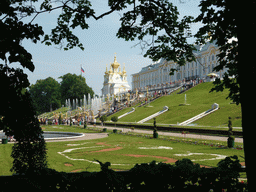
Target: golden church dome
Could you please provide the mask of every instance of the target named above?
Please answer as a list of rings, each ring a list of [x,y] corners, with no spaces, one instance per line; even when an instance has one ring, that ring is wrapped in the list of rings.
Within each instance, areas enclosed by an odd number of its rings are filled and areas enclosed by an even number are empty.
[[[114,70],[119,68],[120,64],[117,62],[116,57],[115,55],[114,60],[114,61],[111,65],[111,66]]]

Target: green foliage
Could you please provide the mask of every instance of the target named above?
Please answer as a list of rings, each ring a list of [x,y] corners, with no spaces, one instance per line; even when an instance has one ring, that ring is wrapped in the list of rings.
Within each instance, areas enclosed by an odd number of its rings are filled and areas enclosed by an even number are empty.
[[[92,89],[85,83],[85,78],[77,75],[68,73],[60,77],[62,80],[60,84],[54,79],[51,77],[49,77],[43,80],[37,80],[36,84],[30,86],[29,89],[33,102],[33,104],[36,110],[37,114],[41,114],[45,112],[49,112],[51,109],[54,110],[60,108],[62,102],[62,104],[64,104],[66,99],[71,99],[71,103],[73,98],[74,99],[79,99],[79,100],[84,98],[84,95],[88,95],[89,93],[92,97],[94,93]]]
[[[84,77],[73,74],[68,73],[58,78],[62,79],[60,87],[61,97],[62,104],[63,102],[64,104],[66,99],[70,99],[71,101],[75,99],[83,99],[84,97],[84,95],[86,95],[88,99],[88,95],[89,93],[91,97],[91,99],[94,93],[92,89],[86,84],[85,79]]]
[[[154,121],[153,126],[154,124],[153,136],[154,138],[158,138],[158,136],[156,124],[156,118],[154,118]]]
[[[117,116],[113,116],[112,118],[111,116],[111,121],[116,122],[118,121],[118,117]]]
[[[240,81],[238,74],[238,39],[236,40],[230,41],[231,38],[236,38],[238,37],[237,33],[238,21],[237,11],[235,7],[232,2],[226,1],[214,1],[202,0],[200,4],[201,9],[201,13],[195,20],[195,22],[201,22],[205,25],[200,28],[196,35],[198,43],[205,43],[208,37],[207,33],[210,32],[211,33],[212,41],[216,40],[218,45],[220,46],[220,52],[217,56],[220,64],[213,69],[220,72],[224,67],[229,68],[228,73],[225,73],[224,75],[223,82],[218,79],[214,82],[215,86],[211,91],[221,91],[225,88],[229,89],[229,93],[228,98],[232,99],[238,105],[240,102],[240,87],[239,82]],[[229,78],[233,76],[235,78]]]
[[[94,190],[98,190],[97,191],[101,189],[103,191],[108,191],[106,190],[113,191],[122,191],[127,188],[126,187],[124,180],[124,179],[121,175],[117,173],[113,170],[109,169],[109,166],[111,166],[111,164],[110,162],[102,163],[102,162],[98,160],[94,160],[97,161],[99,163],[101,167],[101,171],[98,176],[98,184]]]
[[[223,160],[221,160],[218,164],[217,171],[219,174],[219,182],[223,185],[221,185],[222,187],[231,191],[235,191],[236,187],[238,184],[239,170],[241,167],[237,156],[235,155],[233,156],[227,157]]]
[[[42,172],[47,166],[46,155],[46,145],[44,139],[41,139],[35,142],[21,142],[15,143],[12,149],[11,157],[14,159],[13,164],[13,166],[11,170],[12,171],[16,173],[34,174]]]
[[[115,124],[116,127],[116,122],[118,121],[118,117],[116,116],[112,116],[111,118],[111,122],[112,120]]]
[[[243,189],[238,182],[239,172],[239,162],[236,156],[228,157],[224,160],[220,161],[217,168],[211,169],[200,168],[199,164],[195,164],[189,159],[184,158],[184,159],[176,161],[174,165],[167,164],[163,163],[158,163],[158,164],[154,161],[148,164],[144,163],[139,165],[137,164],[129,171],[136,176],[130,177],[128,181],[130,189],[135,190],[140,190],[147,191],[145,190],[163,191],[169,189],[169,190],[182,191],[186,190],[189,191],[197,190],[204,191],[208,191],[211,189],[218,191],[218,190],[227,189],[231,191],[243,191]],[[232,162],[231,158],[235,158],[236,160]]]
[[[33,43],[37,43],[37,42],[44,33],[41,26],[37,25],[39,24],[25,23],[20,20],[20,15],[27,16],[31,15],[31,13],[35,12],[35,7],[31,5],[32,6],[24,6],[20,0],[20,5],[15,4],[17,1],[9,1],[5,0],[0,2],[0,8],[1,18],[0,22],[1,34],[0,40],[1,44],[0,49],[0,57],[7,65],[7,60],[9,63],[18,62],[22,66],[33,72],[35,68],[32,59],[32,55],[23,47],[21,42],[25,39],[30,39]]]
[[[3,102],[0,111],[0,117],[2,117],[1,127],[7,136],[14,136],[16,142],[13,147],[13,150],[11,155],[13,159],[13,166],[10,170],[16,173],[32,173],[40,171],[47,167],[46,156],[46,148],[42,133],[43,133],[36,117],[29,92],[22,91],[30,85],[27,79],[27,75],[25,75],[21,69],[14,69],[7,66],[0,65],[0,79],[2,83],[2,90],[4,94],[0,95]],[[6,73],[8,70],[8,74]]]
[[[104,115],[100,117],[100,120],[103,124],[106,120],[107,122],[107,117],[108,116]]]
[[[59,115],[58,122],[60,126],[62,123],[62,118],[60,113]]]
[[[39,114],[50,111],[51,109],[54,110],[60,108],[61,104],[60,84],[54,79],[51,77],[49,77],[43,80],[37,80],[35,84],[30,86],[29,89],[33,102],[33,104],[36,110],[37,114]]]
[[[48,168],[45,172],[46,176],[35,177],[23,180],[22,186],[29,190],[32,189],[37,190],[39,189],[55,191],[83,191],[89,188],[92,188],[96,191],[225,191],[248,192],[247,184],[237,181],[237,171],[233,171],[225,166],[221,167],[221,166],[216,169],[210,169],[200,168],[198,164],[194,165],[193,162],[188,159],[182,159],[174,165],[159,163],[157,165],[155,161],[146,164],[136,165],[129,171],[124,174],[121,174],[110,169],[109,170],[110,162],[103,163],[99,160],[95,160],[101,165],[101,171],[92,173],[87,172],[70,174],[62,172],[57,172]],[[6,179],[4,181],[7,186],[11,185],[13,181]],[[225,164],[231,164],[225,160]],[[225,172],[229,175],[225,177]],[[36,183],[36,185],[31,185],[31,183]],[[11,188],[16,190],[15,186]]]
[[[229,130],[228,131],[228,138],[227,143],[229,148],[235,147],[234,146],[235,137],[233,136],[232,127],[231,117],[229,117],[228,126]]]
[[[185,16],[180,20],[178,17],[179,13],[176,6],[173,6],[173,4],[166,0],[160,1],[144,0],[140,0],[136,6],[134,1],[134,6],[133,10],[125,12],[121,20],[121,26],[117,34],[117,37],[126,39],[126,41],[130,40],[134,41],[137,37],[141,42],[142,49],[150,47],[143,56],[148,56],[155,61],[161,58],[164,58],[168,60],[172,60],[180,65],[184,65],[186,60],[191,61],[195,59],[192,53],[194,49],[193,45],[188,43],[187,38],[192,37],[189,25],[193,22],[193,17],[189,16]],[[144,38],[149,36],[153,37],[151,42],[144,41]]]
[[[229,116],[228,126],[229,130],[228,131],[228,135],[229,139],[231,137],[233,137],[232,126],[231,116],[230,118]]]

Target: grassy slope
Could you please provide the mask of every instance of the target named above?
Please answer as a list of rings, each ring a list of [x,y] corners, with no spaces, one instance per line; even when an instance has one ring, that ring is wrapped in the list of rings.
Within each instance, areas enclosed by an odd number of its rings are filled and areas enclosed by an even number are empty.
[[[197,86],[182,94],[174,94],[162,97],[155,101],[151,103],[151,107],[137,107],[135,112],[120,119],[119,122],[137,122],[142,119],[163,109],[165,105],[169,107],[169,111],[157,117],[157,123],[168,124],[175,124],[178,122],[180,123],[211,108],[212,103],[219,103],[220,109],[212,114],[199,120],[194,122],[195,124],[209,126],[227,126],[228,117],[231,116],[233,120],[233,126],[241,126],[241,105],[230,104],[230,99],[225,99],[228,95],[228,90],[224,90],[223,92],[215,92],[209,93],[210,89],[214,86],[211,82],[208,83],[204,83]],[[184,93],[186,95],[188,106],[179,106],[179,104],[184,103]],[[146,123],[153,123],[153,120],[151,120]]]
[[[204,126],[227,126],[228,118],[229,116],[232,117],[232,122],[234,127],[241,127],[241,105],[230,104],[230,100],[225,98],[228,96],[228,90],[224,90],[223,92],[215,92],[209,93],[210,89],[214,86],[211,82],[208,83],[204,83],[197,86],[182,94],[178,94],[174,93],[170,95],[160,98],[150,104],[153,107],[135,107],[136,111],[135,112],[120,119],[118,122],[137,122],[157,112],[162,110],[165,105],[169,107],[169,111],[157,117],[157,123],[164,124],[175,124],[180,123],[198,114],[211,108],[212,103],[219,103],[220,109],[212,114],[205,117],[192,123]],[[131,108],[127,108],[108,117],[109,121],[112,116],[119,116],[131,110]],[[186,106],[179,106],[179,104],[184,103],[184,93],[187,97],[187,103],[192,105]],[[153,120],[151,120],[145,123],[153,123]],[[67,109],[63,108],[63,112]]]

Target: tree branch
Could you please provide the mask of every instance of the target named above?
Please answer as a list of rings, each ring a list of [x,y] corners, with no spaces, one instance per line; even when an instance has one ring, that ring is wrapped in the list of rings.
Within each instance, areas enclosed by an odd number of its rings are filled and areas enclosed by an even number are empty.
[[[49,10],[39,11],[41,12],[36,12],[36,14],[32,20],[29,22],[32,23],[35,18],[40,14],[46,12],[50,11],[48,12],[50,12],[56,9],[62,8],[66,6],[66,4],[68,1],[64,4],[64,5],[53,8]],[[69,6],[69,8],[70,8],[70,7]]]

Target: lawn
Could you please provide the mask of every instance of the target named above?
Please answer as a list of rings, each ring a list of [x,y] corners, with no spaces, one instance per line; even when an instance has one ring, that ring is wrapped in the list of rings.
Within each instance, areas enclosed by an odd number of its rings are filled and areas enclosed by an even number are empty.
[[[203,126],[227,126],[228,118],[229,116],[232,117],[233,127],[241,127],[241,105],[231,104],[231,100],[226,98],[228,95],[228,90],[226,89],[222,92],[215,92],[209,93],[210,89],[214,86],[212,82],[207,83],[203,83],[192,88],[186,92],[181,94],[176,94],[176,93],[166,96],[164,96],[150,103],[150,107],[136,107],[135,112],[128,115],[120,119],[119,118],[119,122],[137,122],[157,112],[162,110],[164,106],[169,106],[169,111],[157,117],[157,123],[164,124],[175,124],[180,123],[201,113],[211,108],[212,103],[218,103],[220,108],[219,110],[197,121],[192,123]],[[191,105],[179,106],[179,104],[184,103],[185,93],[186,95],[186,103]],[[130,110],[127,108],[125,112],[120,111],[118,116]],[[153,120],[150,120],[145,123],[153,123]]]
[[[203,145],[194,145],[178,141],[183,139],[181,138],[172,141],[168,140],[152,139],[141,137],[130,136],[118,134],[109,134],[109,137],[100,139],[79,141],[47,142],[47,152],[49,167],[59,171],[69,172],[74,171],[78,172],[85,171],[100,171],[100,165],[95,163],[96,159],[104,163],[108,161],[111,163],[111,168],[115,170],[129,170],[137,163],[148,163],[154,160],[161,162],[173,163],[177,160],[184,158],[188,158],[201,165],[213,167],[225,156],[237,155],[241,162],[245,160],[239,156],[244,156],[244,151],[242,150],[214,147]],[[12,160],[10,156],[12,144],[5,145],[0,145],[0,175],[11,175],[10,169],[12,165]],[[63,126],[48,126],[43,128],[48,131],[52,130],[52,129],[60,131],[85,132],[94,132],[91,130],[75,127]]]

